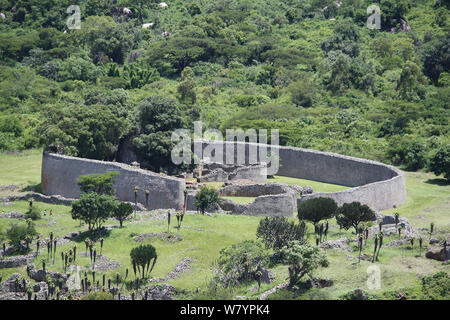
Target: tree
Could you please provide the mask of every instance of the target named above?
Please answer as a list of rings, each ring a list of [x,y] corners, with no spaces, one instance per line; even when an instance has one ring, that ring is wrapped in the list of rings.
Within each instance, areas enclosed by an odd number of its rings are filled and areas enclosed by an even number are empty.
[[[355,57],[359,55],[360,48],[358,42],[360,37],[358,31],[355,27],[353,23],[349,21],[346,21],[341,23],[336,26],[334,31],[334,35],[332,36],[321,44],[322,49],[327,53],[334,51],[340,52],[350,57]]]
[[[317,88],[307,76],[297,81],[291,83],[288,87],[288,89],[291,95],[292,102],[298,106],[302,106],[303,107],[308,108],[313,106],[313,102],[316,94]]]
[[[328,88],[335,94],[341,92],[350,87],[351,83],[350,63],[348,56],[344,55],[345,54],[340,54],[337,58],[333,64],[331,68],[331,75],[328,84]]]
[[[423,83],[423,76],[418,66],[414,62],[410,61],[406,61],[405,65],[403,67],[402,72],[400,78],[397,83],[397,89],[402,99],[409,101],[417,100],[422,97],[424,92],[419,86],[422,81]]]
[[[421,49],[421,53],[422,57],[424,70],[423,69],[424,74],[430,78],[436,86],[437,85],[441,72],[447,72],[450,68],[450,61],[449,56],[450,46],[450,42],[449,38],[447,33],[447,35],[440,35],[436,36],[429,41],[425,42]]]
[[[450,144],[446,144],[448,145],[443,145],[439,147],[431,157],[429,163],[429,168],[435,175],[439,175],[444,174],[444,178],[450,181]]]
[[[58,151],[67,155],[102,160],[113,160],[117,151],[120,139],[128,133],[128,122],[112,113],[108,106],[93,105],[88,107],[84,105],[70,105],[62,108],[55,107],[43,112],[44,120],[35,133],[41,137],[41,142],[46,146],[53,147]]]
[[[196,100],[196,94],[194,89],[195,87],[194,73],[190,67],[186,67],[182,72],[181,74],[181,78],[182,82],[178,85],[177,90],[180,95],[180,102],[194,104]]]
[[[225,287],[235,286],[239,284],[241,280],[249,281],[249,279],[256,280],[256,272],[267,264],[269,258],[268,254],[260,243],[252,240],[247,240],[237,244],[221,249],[219,258],[217,262],[218,266],[215,278],[219,282]]]
[[[335,214],[338,207],[335,201],[330,198],[319,197],[317,198],[312,198],[300,203],[298,207],[298,216],[299,220],[306,220],[311,222],[315,225],[319,223],[321,220],[328,219],[332,218]]]
[[[147,275],[152,272],[153,269],[157,260],[157,253],[155,248],[152,245],[149,244],[145,245],[141,245],[138,247],[134,248],[130,251],[130,255],[131,261],[133,266],[137,266],[139,274],[142,272],[142,280]],[[151,264],[151,269],[150,267]]]
[[[129,203],[121,202],[117,204],[113,212],[113,217],[117,219],[119,221],[120,225],[120,227],[122,227],[123,221],[130,216],[133,212],[133,208],[131,204]]]
[[[364,205],[358,202],[353,202],[351,203],[346,203],[339,207],[337,211],[336,219],[338,224],[347,230],[351,227],[354,227],[357,235],[358,233],[358,228],[361,222],[372,221],[376,220],[375,212],[366,205]]]
[[[212,207],[218,204],[220,200],[219,195],[219,194],[214,188],[205,186],[201,187],[199,192],[197,192],[194,199],[194,203],[198,210],[203,214],[205,213],[207,209]]]
[[[108,172],[103,174],[98,174],[82,175],[78,178],[77,183],[80,188],[81,192],[85,193],[94,192],[99,194],[110,195],[114,195],[115,191],[112,187],[113,186],[115,177],[121,174],[117,171]]]
[[[292,221],[288,221],[285,217],[267,217],[261,220],[260,221],[257,231],[257,237],[262,239],[268,249],[269,248],[280,249],[285,246],[291,241],[297,240],[303,243],[305,234],[306,226],[304,221],[297,225]]]
[[[138,135],[133,139],[133,143],[139,156],[151,163],[154,170],[159,171],[162,166],[171,164],[171,151],[175,145],[171,139],[172,130],[183,128],[184,121],[182,113],[175,101],[171,99],[160,96],[150,96],[142,101],[139,106],[135,118],[135,122],[138,128]]]
[[[292,288],[297,285],[303,276],[307,274],[310,275],[312,271],[313,271],[319,267],[328,267],[329,263],[324,252],[319,249],[319,247],[308,244],[303,244],[297,241],[291,241],[288,246],[283,247],[280,251],[286,263],[289,263],[289,287]]]
[[[72,211],[71,209],[72,218],[76,220],[80,220],[88,224],[90,230],[95,226],[98,230],[104,222],[113,214],[117,205],[117,202],[113,196],[106,195],[102,195],[97,193],[92,192],[90,193],[83,193],[80,197],[80,199],[72,203]]]

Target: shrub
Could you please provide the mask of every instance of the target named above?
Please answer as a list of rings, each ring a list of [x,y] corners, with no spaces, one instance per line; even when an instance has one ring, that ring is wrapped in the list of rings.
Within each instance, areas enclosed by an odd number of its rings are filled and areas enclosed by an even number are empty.
[[[277,249],[281,249],[284,245],[285,247],[290,241],[297,240],[303,242],[306,227],[304,222],[297,225],[293,222],[289,221],[283,217],[267,217],[260,221],[257,231],[257,237],[262,239],[268,249],[270,247]]]
[[[206,187],[201,187],[199,192],[195,195],[194,203],[195,205],[202,214],[204,214],[208,208],[210,208],[218,204],[220,200],[219,195],[219,194],[214,188],[205,186]]]
[[[444,145],[446,146],[441,146],[432,156],[429,163],[429,169],[434,173],[437,175],[444,174],[444,176],[449,182],[450,180],[450,145]]]
[[[448,273],[444,271],[441,271],[433,275],[422,278],[422,291],[425,299],[436,300],[450,300],[450,277]]]
[[[324,252],[320,250],[317,246],[313,246],[307,243],[303,244],[298,241],[291,241],[289,245],[282,248],[281,253],[284,259],[289,265],[289,287],[292,288],[297,285],[303,276],[308,275],[320,266],[324,267],[328,267],[329,263]]]
[[[322,220],[332,218],[335,214],[338,207],[335,201],[330,198],[319,197],[315,198],[309,199],[301,203],[298,208],[298,218],[301,220],[306,220],[316,224]]]
[[[41,218],[41,214],[39,210],[35,207],[30,206],[28,210],[25,214],[25,216],[27,219],[36,220]]]
[[[256,279],[256,275],[257,271],[268,263],[268,253],[263,247],[261,243],[251,240],[247,240],[231,246],[221,249],[218,261],[218,268],[215,279],[225,287],[237,285],[244,279],[248,282],[249,279]]]

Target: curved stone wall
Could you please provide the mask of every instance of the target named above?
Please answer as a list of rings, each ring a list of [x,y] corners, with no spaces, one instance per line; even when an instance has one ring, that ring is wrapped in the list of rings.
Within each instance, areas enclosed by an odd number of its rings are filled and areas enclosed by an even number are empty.
[[[268,159],[261,159],[259,155],[262,148],[279,154],[280,166],[277,175],[298,178],[351,187],[351,189],[330,193],[315,193],[303,196],[298,201],[302,201],[314,197],[331,197],[339,204],[356,201],[366,204],[376,210],[384,210],[406,203],[406,187],[404,173],[397,168],[374,161],[330,153],[301,148],[239,142],[198,141],[195,144],[201,144],[203,149],[212,147],[222,148],[224,162],[226,158],[226,145],[234,144],[234,159],[236,163],[238,148],[245,149],[245,164],[249,164],[249,149],[257,150],[257,156],[255,161],[264,162]]]
[[[109,162],[73,157],[45,152],[43,154],[41,177],[42,177],[42,190],[45,195],[60,195],[66,198],[79,198],[81,192],[76,182],[80,175],[103,173],[111,171],[117,171],[121,174],[115,178],[115,182],[113,187],[116,191],[117,198],[123,201],[135,202],[134,189],[136,185],[139,188],[137,202],[146,206],[147,204],[145,190],[149,190],[148,205],[148,209],[159,209],[174,208],[179,209],[183,207],[184,197],[185,181],[182,179],[171,177],[140,169],[125,164],[114,162]]]

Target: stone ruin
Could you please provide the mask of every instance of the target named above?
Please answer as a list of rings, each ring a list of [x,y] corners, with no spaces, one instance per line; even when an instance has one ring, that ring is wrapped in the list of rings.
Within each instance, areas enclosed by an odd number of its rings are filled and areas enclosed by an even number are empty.
[[[194,171],[194,177],[196,177],[198,182],[224,182],[240,180],[248,180],[256,182],[267,182],[267,163],[259,163],[244,165],[230,165],[214,162],[212,163],[205,163],[199,166],[198,170]]]

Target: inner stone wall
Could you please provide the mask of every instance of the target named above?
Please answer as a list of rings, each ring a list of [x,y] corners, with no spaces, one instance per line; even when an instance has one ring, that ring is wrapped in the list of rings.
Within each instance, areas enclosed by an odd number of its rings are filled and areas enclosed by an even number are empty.
[[[222,149],[222,161],[226,161],[227,145],[234,151],[234,160],[237,165],[237,149],[245,150],[244,164],[250,163],[249,149],[257,150],[257,156],[251,160],[258,162],[264,162],[268,160],[260,158],[261,149],[265,149],[266,153],[279,151],[280,166],[277,175],[310,180],[352,187],[351,189],[332,193],[316,193],[309,195],[305,195],[299,200],[300,202],[313,197],[329,197],[335,199],[339,204],[356,201],[366,204],[376,210],[384,210],[406,203],[406,187],[404,173],[397,168],[374,161],[307,149],[261,144],[238,142],[226,142],[197,140],[195,143],[202,148],[213,148]]]
[[[42,176],[42,190],[45,195],[60,195],[66,198],[79,198],[81,192],[76,182],[81,175],[104,173],[112,171],[117,171],[121,174],[115,177],[115,182],[113,187],[116,191],[117,198],[123,201],[135,202],[135,197],[134,191],[137,186],[138,188],[137,202],[147,207],[146,195],[145,191],[149,189],[148,205],[148,209],[161,209],[172,208],[179,209],[183,207],[184,199],[185,180],[167,176],[115,162],[108,162],[81,158],[66,156],[47,152],[43,152],[43,156],[41,176]]]

